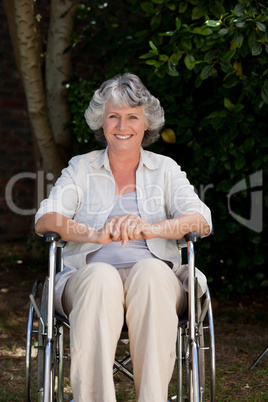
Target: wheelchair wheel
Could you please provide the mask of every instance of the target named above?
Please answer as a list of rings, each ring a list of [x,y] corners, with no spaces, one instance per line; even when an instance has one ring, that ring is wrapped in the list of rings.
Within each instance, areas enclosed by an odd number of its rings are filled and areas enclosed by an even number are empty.
[[[42,286],[41,282],[36,281],[30,296],[31,302],[30,302],[28,323],[27,332],[26,357],[26,402],[34,401],[43,402],[45,394],[48,395],[47,391],[49,388],[49,402],[55,401],[59,402],[63,402],[63,382],[64,378],[63,373],[64,347],[64,325],[58,320],[54,319],[53,330],[53,338],[50,347],[50,360],[49,375],[45,378],[46,363],[47,335],[47,303],[48,293],[47,280]]]
[[[39,312],[41,307],[41,302],[43,290],[43,286],[40,281],[36,281],[33,286],[31,295],[30,296],[31,299],[29,309],[28,321],[27,330],[26,353],[25,382],[26,400],[27,402],[34,401],[38,400],[37,375],[37,363],[39,352],[40,350],[45,351],[42,347],[42,342],[39,338],[39,317],[36,308],[36,306]]]
[[[63,371],[64,349],[64,328],[63,323],[54,317],[52,342],[50,342],[49,349],[50,359],[49,370],[46,371],[47,359],[47,347],[49,343],[47,336],[48,328],[48,313],[47,309],[48,303],[48,281],[46,281],[43,288],[40,311],[42,319],[45,324],[45,332],[41,321],[39,322],[38,341],[37,370],[37,385],[38,401],[43,401],[45,395],[46,399],[49,395],[49,401],[63,402],[63,386],[64,378]]]
[[[196,338],[194,343],[190,338],[188,321],[179,327],[178,334],[178,396],[171,400],[195,402],[204,401],[215,402],[216,376],[215,353],[215,347],[214,330],[212,310],[209,292],[208,290],[204,299],[204,304],[208,305],[206,320],[200,322],[197,319],[196,326]],[[193,389],[193,381],[196,381],[199,391],[198,395],[194,394]],[[198,316],[199,318],[202,310],[201,303],[198,307]]]
[[[47,282],[45,282],[43,288],[42,295],[41,299],[40,312],[42,319],[39,320],[38,339],[37,367],[37,398],[38,402],[43,401],[44,393],[44,381],[45,359],[46,342],[47,320]]]

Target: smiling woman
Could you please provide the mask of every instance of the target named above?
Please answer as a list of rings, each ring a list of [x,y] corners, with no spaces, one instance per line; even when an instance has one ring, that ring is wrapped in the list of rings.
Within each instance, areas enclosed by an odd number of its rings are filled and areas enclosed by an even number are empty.
[[[68,242],[63,251],[64,270],[56,275],[56,309],[58,313],[69,317],[71,346],[71,382],[75,401],[85,402],[96,401],[116,401],[113,380],[113,364],[117,343],[120,336],[125,316],[127,321],[137,399],[162,402],[167,400],[168,386],[175,362],[178,316],[185,312],[187,296],[183,284],[185,273],[180,268],[180,256],[176,241],[189,232],[199,232],[201,236],[208,235],[211,229],[210,211],[197,195],[177,163],[169,158],[142,149],[157,139],[164,122],[164,113],[159,101],[149,92],[136,75],[127,73],[104,82],[94,95],[85,114],[86,120],[98,139],[107,145],[105,150],[95,151],[73,158],[54,186],[48,199],[43,201],[36,215],[36,231],[42,234],[47,231],[57,231],[62,239]]]

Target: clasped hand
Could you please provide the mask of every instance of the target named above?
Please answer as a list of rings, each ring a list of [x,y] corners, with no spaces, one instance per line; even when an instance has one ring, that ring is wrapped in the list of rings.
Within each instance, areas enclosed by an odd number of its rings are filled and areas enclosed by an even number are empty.
[[[115,242],[122,241],[122,246],[126,245],[130,240],[145,239],[149,239],[154,237],[154,233],[153,226],[144,220],[136,214],[130,214],[123,216],[119,217],[115,217],[105,224],[104,227],[98,230],[98,243],[102,244],[106,244],[111,242]]]

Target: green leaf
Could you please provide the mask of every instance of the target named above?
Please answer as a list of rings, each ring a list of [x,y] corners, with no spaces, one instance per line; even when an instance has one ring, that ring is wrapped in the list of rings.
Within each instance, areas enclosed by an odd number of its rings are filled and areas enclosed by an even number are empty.
[[[233,106],[234,106],[230,99],[226,98],[224,98],[224,107],[228,109],[229,111],[232,110]]]
[[[193,8],[192,13],[192,19],[195,20],[196,20],[200,19],[206,15],[207,11],[207,7],[205,6],[198,5],[198,6]]]
[[[266,80],[263,85],[261,91],[261,97],[266,104],[268,104],[268,80]]]
[[[233,68],[229,61],[224,61],[220,62],[220,64],[221,70],[225,73],[233,73]]]
[[[257,43],[251,50],[252,51],[252,55],[254,56],[258,56],[262,51],[262,45],[261,43]]]
[[[258,38],[256,33],[255,30],[252,30],[248,36],[248,44],[251,51],[254,47],[258,46],[258,42],[257,40]]]
[[[177,16],[175,20],[177,30],[179,30],[181,27],[181,21]]]
[[[228,34],[229,30],[227,28],[223,28],[219,30],[218,33],[220,35],[224,35]]]
[[[181,48],[186,51],[191,51],[192,49],[192,43],[190,38],[182,38],[181,41]]]
[[[159,60],[164,62],[168,60],[169,58],[169,56],[165,54],[161,54],[159,57]]]
[[[224,87],[227,88],[231,88],[235,86],[239,83],[239,79],[236,75],[232,74],[225,76],[224,79]]]
[[[161,18],[161,13],[155,13],[151,20],[151,24],[150,22],[152,29],[155,29],[160,25],[162,17]]]
[[[259,30],[259,31],[264,32],[266,32],[266,26],[262,23],[257,21],[256,24],[256,25]]]
[[[253,259],[254,266],[255,265],[260,265],[264,264],[265,260],[264,256],[261,254],[254,254]]]
[[[156,51],[150,51],[150,52],[143,55],[139,56],[139,59],[144,59],[151,58],[157,55],[159,53]]]
[[[236,50],[229,50],[225,52],[222,58],[222,60],[226,61],[230,61],[232,59],[236,52]]]
[[[202,35],[204,36],[208,36],[212,34],[214,32],[208,27],[198,27],[194,28],[191,32],[194,32],[192,33]]]
[[[155,68],[159,68],[161,65],[161,63],[155,60],[149,60],[145,62],[147,63],[146,64],[154,66]]]
[[[200,49],[202,49],[200,48],[204,45],[205,39],[201,36],[196,36],[194,37],[194,41],[195,43],[197,48]]]
[[[173,36],[176,31],[166,31],[168,32],[159,33],[159,36],[165,36],[169,37]]]
[[[184,62],[188,70],[190,70],[194,69],[196,62],[195,58],[193,57],[195,56],[190,55],[186,55],[186,58],[185,56]]]
[[[228,193],[232,187],[233,185],[233,184],[232,180],[222,180],[222,181],[219,185],[219,189],[223,191],[224,193]]]
[[[169,61],[170,59],[170,63],[174,64],[178,64],[178,63],[181,58],[183,54],[183,52],[181,51],[177,51],[177,53],[173,53],[170,58]]]
[[[238,31],[236,31],[234,36],[234,40],[237,47],[240,48],[242,46],[244,38],[242,33]]]
[[[249,138],[244,141],[243,147],[246,153],[247,153],[252,150],[253,146],[254,148],[255,141],[253,137],[251,137]]]
[[[240,113],[240,111],[244,109],[244,105],[240,103],[237,103],[233,108],[232,112],[236,114]]]
[[[265,140],[264,139],[260,145],[262,148],[267,148],[268,146],[268,139]]]
[[[210,115],[206,116],[210,119],[217,117],[226,117],[226,112],[225,110],[219,110],[221,111],[216,111],[212,112]]]
[[[192,127],[194,126],[196,122],[194,120],[187,117],[186,117],[182,119],[181,119],[179,123],[180,126],[183,127]]]
[[[238,28],[244,28],[246,26],[246,22],[244,21],[234,21],[234,25]]]
[[[214,20],[208,20],[205,22],[205,26],[206,24],[207,26],[215,28],[216,27],[218,27],[222,24],[218,21]]]
[[[187,1],[183,1],[179,2],[179,13],[181,14],[185,13],[186,9],[187,11],[187,5],[188,7]]]
[[[212,66],[213,65],[206,65],[202,70],[200,74],[200,76],[201,80],[205,80],[206,79],[210,76],[211,76]]]
[[[211,120],[212,127],[216,130],[217,130],[223,127],[225,123],[225,118],[219,117],[217,117]]]
[[[169,62],[167,64],[166,70],[169,75],[175,77],[173,76],[178,76],[179,74],[179,73],[176,68],[176,66]]]
[[[146,12],[150,14],[154,13],[154,6],[152,2],[142,2],[141,4],[141,8]]]
[[[255,171],[256,168],[256,170],[260,168],[261,167],[263,163],[263,158],[261,157],[259,157],[255,159],[252,163],[252,167]]]
[[[215,17],[219,19],[225,13],[225,9],[223,5],[219,2],[215,1],[215,4],[214,2],[210,2],[209,5],[209,10]]]
[[[244,6],[245,8],[244,4],[237,4],[233,10],[232,9],[232,13],[238,16],[244,15]]]
[[[152,41],[149,41],[149,44],[151,48],[155,51],[158,51],[157,47],[156,47]]]
[[[239,157],[235,159],[234,165],[236,170],[241,170],[246,164],[246,160],[244,156],[240,155]]]
[[[231,234],[232,234],[240,230],[240,229],[239,225],[234,222],[229,222],[224,226],[226,227],[226,231]]]
[[[176,5],[173,3],[167,3],[167,7],[172,11],[174,11],[176,9]]]

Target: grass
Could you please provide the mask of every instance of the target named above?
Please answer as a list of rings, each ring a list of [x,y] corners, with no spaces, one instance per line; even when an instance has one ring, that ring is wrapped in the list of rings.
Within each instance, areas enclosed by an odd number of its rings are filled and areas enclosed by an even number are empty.
[[[268,400],[268,353],[262,358],[257,367],[250,372],[249,368],[268,344],[268,328],[267,295],[259,293],[239,298],[239,300],[219,302],[214,310],[215,326],[217,374],[217,385],[216,402],[230,401],[256,402]],[[17,256],[0,264],[0,402],[21,402],[25,400],[25,354],[26,332],[28,312],[28,296],[31,291],[32,284],[37,276],[27,264],[15,264]],[[120,372],[115,378],[115,384],[118,402],[128,402],[135,401],[135,393],[133,383]],[[65,400],[69,402],[72,397],[68,371],[65,375]],[[170,396],[177,394],[176,387],[176,375],[174,374],[170,386]],[[127,346],[121,344],[119,354],[125,354]]]
[[[224,401],[233,401],[255,402],[268,400],[267,384],[268,370],[267,356],[263,357],[258,366],[249,372],[249,366],[255,359],[250,352],[248,354],[238,351],[232,355],[233,350],[229,344],[230,349],[230,353],[227,361],[221,356],[218,363],[217,376],[217,402]],[[11,337],[1,337],[0,358],[1,371],[0,378],[1,383],[0,402],[19,402],[24,400],[24,355],[25,351],[22,339],[10,341]],[[120,372],[115,379],[115,383],[118,402],[129,402],[135,400],[135,393],[133,383]],[[69,378],[66,374],[65,381],[65,391],[66,401],[70,400],[72,395],[70,385]],[[171,382],[169,397],[176,394],[176,376],[174,375]],[[125,353],[126,346],[122,344],[120,353]],[[255,350],[257,353],[257,344],[255,344]],[[3,334],[7,335],[7,330]],[[218,350],[222,348],[218,345]],[[24,329],[20,327],[21,332]],[[2,329],[0,334],[3,335]],[[10,328],[6,328],[10,332]]]

